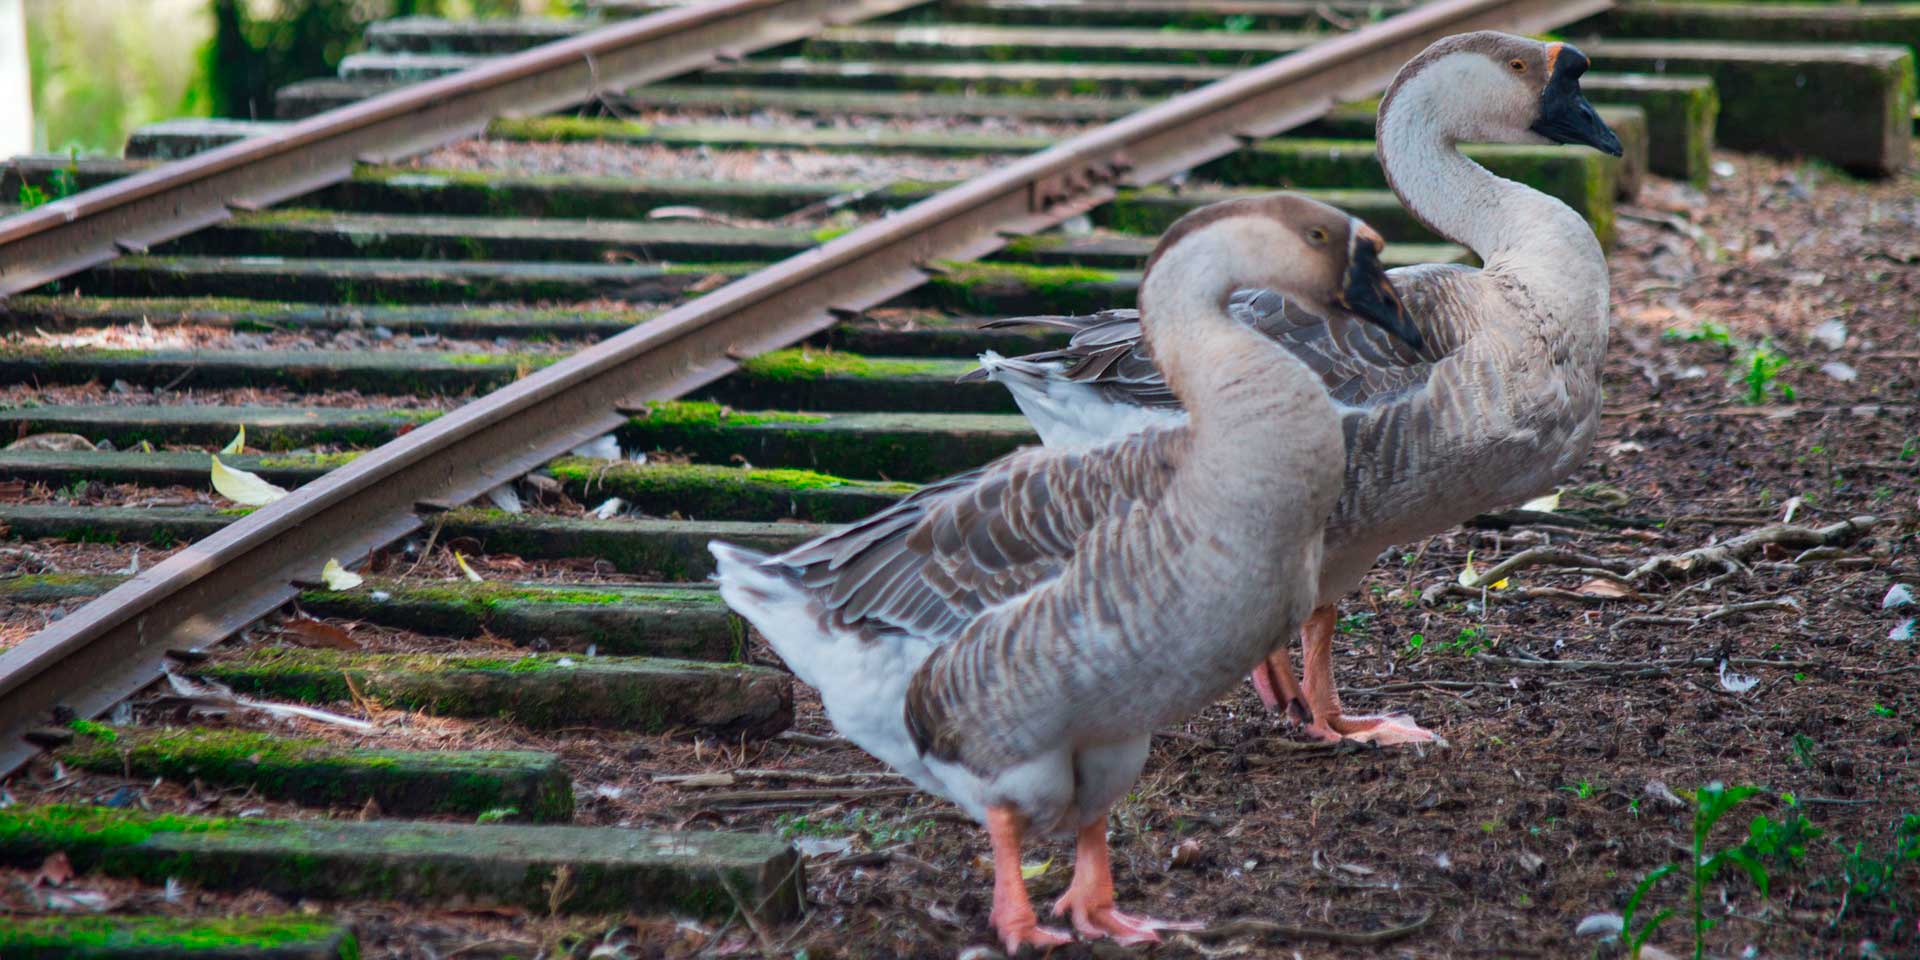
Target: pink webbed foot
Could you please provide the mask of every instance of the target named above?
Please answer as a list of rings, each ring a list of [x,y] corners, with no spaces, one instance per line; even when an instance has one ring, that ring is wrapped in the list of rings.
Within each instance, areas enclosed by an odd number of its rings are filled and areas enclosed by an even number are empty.
[[[1016,956],[1024,945],[1043,950],[1072,942],[1072,937],[1067,931],[1039,925],[1030,909],[1024,916],[1002,917],[997,911],[993,916],[991,922],[1008,956]]]
[[[1308,735],[1327,742],[1336,742],[1344,739],[1386,746],[1414,743],[1443,742],[1436,734],[1418,725],[1412,718],[1401,715],[1355,716],[1337,714],[1318,718],[1303,728]]]
[[[1114,908],[1110,901],[1103,904],[1086,902],[1089,898],[1078,897],[1071,889],[1057,901],[1053,910],[1055,917],[1070,912],[1073,929],[1089,941],[1111,936],[1117,944],[1130,945],[1160,942],[1158,931],[1200,930],[1203,924],[1166,920],[1124,913]]]

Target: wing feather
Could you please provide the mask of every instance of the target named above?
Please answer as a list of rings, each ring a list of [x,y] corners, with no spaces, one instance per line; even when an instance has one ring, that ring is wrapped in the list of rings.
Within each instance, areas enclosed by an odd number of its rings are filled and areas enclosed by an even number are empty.
[[[813,594],[836,626],[869,635],[907,632],[942,642],[953,640],[984,610],[1013,601],[1056,579],[1092,527],[1160,497],[1189,438],[1184,429],[1160,429],[1133,436],[1095,450],[1071,453],[1027,447],[979,469],[925,487],[871,518],[804,544],[766,562],[793,568],[796,580]]]

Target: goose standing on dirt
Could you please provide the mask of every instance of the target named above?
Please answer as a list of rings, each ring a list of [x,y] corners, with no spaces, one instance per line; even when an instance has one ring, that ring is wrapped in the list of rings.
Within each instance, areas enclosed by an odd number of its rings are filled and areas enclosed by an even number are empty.
[[[1344,489],[1328,526],[1318,606],[1303,629],[1304,684],[1296,684],[1285,643],[1253,677],[1268,707],[1283,707],[1319,738],[1400,743],[1434,738],[1406,716],[1344,716],[1332,679],[1331,650],[1337,600],[1354,589],[1384,548],[1442,532],[1476,513],[1531,498],[1580,464],[1599,424],[1599,372],[1608,337],[1609,283],[1604,253],[1586,220],[1555,197],[1495,175],[1460,153],[1459,142],[1586,144],[1618,157],[1621,143],[1581,93],[1579,81],[1589,61],[1575,48],[1490,31],[1441,39],[1401,69],[1378,108],[1378,155],[1392,190],[1421,223],[1478,253],[1485,268],[1430,264],[1395,269],[1389,275],[1426,343],[1414,350],[1336,313],[1324,315],[1270,291],[1240,291],[1233,311],[1314,369],[1340,406],[1348,454]],[[992,326],[1040,323],[1073,331],[1069,347],[1016,359],[987,354],[969,379],[989,378],[1006,384],[1047,445],[1071,449],[1104,442],[1132,431],[1183,422],[1187,415],[1166,387],[1157,350],[1142,338],[1137,311],[1115,310],[1083,318],[1043,317],[996,321]],[[1293,423],[1277,418],[1269,429],[1292,430]]]
[[[1182,218],[1158,244],[1142,286],[1145,328],[1173,391],[1193,413],[1187,426],[1143,431],[1087,451],[1025,448],[972,472],[931,485],[868,520],[773,557],[714,542],[722,597],[757,628],[798,676],[819,690],[830,720],[851,741],[986,824],[996,865],[991,923],[1008,950],[1066,942],[1067,934],[1039,926],[1020,874],[1020,843],[1026,831],[1077,834],[1075,879],[1055,906],[1083,936],[1144,943],[1170,924],[1115,911],[1106,837],[1106,811],[1138,778],[1153,730],[1203,708],[1268,654],[1313,608],[1323,526],[1341,486],[1344,438],[1328,392],[1309,366],[1226,312],[1227,297],[1247,284],[1269,287],[1323,310],[1342,305],[1375,324],[1413,336],[1378,264],[1379,235],[1342,212],[1299,196],[1280,194],[1213,205]]]

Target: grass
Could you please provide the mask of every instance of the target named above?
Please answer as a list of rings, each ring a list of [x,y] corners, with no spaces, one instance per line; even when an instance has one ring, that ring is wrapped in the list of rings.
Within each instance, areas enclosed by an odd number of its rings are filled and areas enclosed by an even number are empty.
[[[1670,328],[1662,336],[1671,341],[1709,344],[1721,347],[1734,358],[1727,377],[1745,387],[1744,398],[1748,404],[1757,406],[1765,403],[1776,394],[1784,401],[1790,403],[1796,399],[1795,389],[1779,379],[1791,360],[1770,339],[1748,342],[1736,336],[1725,325],[1712,321],[1705,321],[1691,329]]]

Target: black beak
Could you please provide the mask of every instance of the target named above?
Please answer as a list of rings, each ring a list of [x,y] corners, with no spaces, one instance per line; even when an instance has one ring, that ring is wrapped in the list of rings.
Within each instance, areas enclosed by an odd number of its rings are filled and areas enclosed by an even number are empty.
[[[1589,66],[1588,58],[1574,47],[1563,44],[1554,62],[1553,71],[1540,99],[1540,114],[1530,130],[1558,144],[1584,144],[1616,157],[1622,156],[1623,150],[1617,135],[1606,124],[1580,90],[1579,80]]]
[[[1417,351],[1423,349],[1423,338],[1408,316],[1404,305],[1386,277],[1375,243],[1356,235],[1344,280],[1344,289],[1338,300],[1339,305],[1395,336]]]

